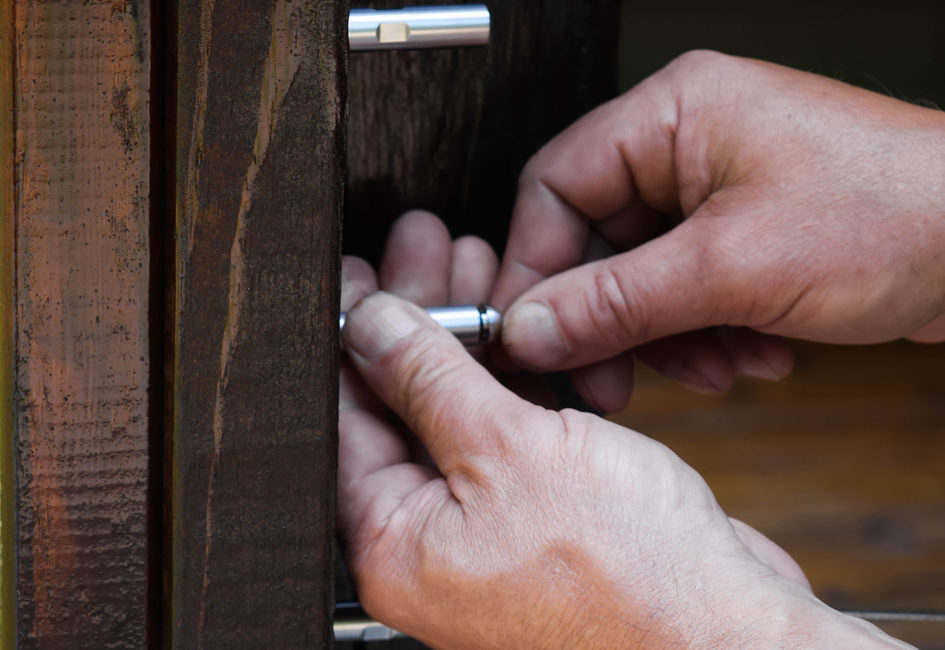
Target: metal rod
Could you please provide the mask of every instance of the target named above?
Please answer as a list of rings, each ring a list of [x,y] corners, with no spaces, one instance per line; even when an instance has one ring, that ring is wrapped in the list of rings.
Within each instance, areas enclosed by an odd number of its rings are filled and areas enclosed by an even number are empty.
[[[336,604],[334,627],[335,642],[373,642],[386,641],[399,638],[408,638],[407,636],[368,617],[358,602],[345,602]]]
[[[425,310],[431,318],[456,336],[462,343],[468,347],[487,344],[496,339],[501,327],[501,313],[493,307],[487,304],[479,305],[463,305],[425,308]],[[340,329],[344,327],[347,314],[341,313],[339,323]]]
[[[925,610],[844,610],[844,613],[869,621],[876,621],[885,622],[890,621],[935,623],[945,625],[945,611]]]
[[[409,637],[368,617],[358,603],[338,603],[336,611],[336,620],[334,624],[335,641],[340,642],[378,642]],[[876,622],[887,622],[894,621],[945,624],[945,611],[868,611],[848,610],[844,613],[863,619]]]
[[[354,51],[475,46],[488,44],[490,32],[490,12],[484,4],[472,5],[414,7],[392,10],[356,9],[350,10],[348,28],[350,49]]]

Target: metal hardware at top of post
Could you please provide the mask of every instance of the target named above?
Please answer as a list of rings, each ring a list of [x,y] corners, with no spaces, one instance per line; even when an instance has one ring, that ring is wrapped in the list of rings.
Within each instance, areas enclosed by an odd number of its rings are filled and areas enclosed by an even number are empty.
[[[350,49],[354,51],[475,46],[488,44],[490,32],[490,14],[486,5],[462,5],[414,7],[392,10],[354,9],[350,12],[348,25]]]

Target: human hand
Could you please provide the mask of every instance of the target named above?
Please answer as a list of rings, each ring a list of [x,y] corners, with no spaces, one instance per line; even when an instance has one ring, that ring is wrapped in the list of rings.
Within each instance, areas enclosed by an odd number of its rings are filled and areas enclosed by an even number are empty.
[[[343,336],[348,359],[343,370],[339,419],[339,524],[361,601],[372,616],[437,648],[456,648],[780,647],[789,640],[811,647],[867,647],[894,643],[869,625],[835,613],[814,598],[796,564],[777,546],[749,527],[725,516],[702,479],[662,444],[594,416],[576,411],[553,412],[525,401],[507,389],[419,308],[385,292],[371,295],[350,306],[373,282],[373,272],[356,263],[345,269],[344,307],[349,309]],[[402,434],[405,429],[419,437],[434,465],[417,462]]]
[[[839,343],[873,343],[904,337],[927,341],[945,340],[945,115],[820,77],[760,62],[707,53],[693,53],[680,58],[621,97],[587,115],[537,153],[523,172],[508,244],[492,303],[506,309],[503,338],[506,352],[519,363],[534,369],[578,369],[576,384],[589,401],[609,391],[606,408],[621,405],[610,377],[629,361],[624,351],[636,347],[654,367],[704,390],[728,387],[734,373],[777,376],[790,370],[790,359],[782,345],[760,333]],[[592,232],[622,253],[581,265]],[[743,326],[721,342],[701,329],[717,325]],[[667,215],[679,224],[653,239]]]
[[[453,241],[445,224],[432,213],[415,209],[401,216],[391,228],[377,275],[365,260],[347,255],[343,260],[342,311],[353,305],[357,298],[380,289],[399,296],[420,306],[436,306],[486,303],[493,289],[500,264],[490,244],[476,237],[464,236]],[[557,399],[549,384],[542,377],[529,372],[497,371],[494,372],[504,384],[529,401],[546,406],[556,406]],[[469,352],[482,363],[487,363],[485,350],[476,348]],[[628,384],[633,381],[631,377],[621,378]]]

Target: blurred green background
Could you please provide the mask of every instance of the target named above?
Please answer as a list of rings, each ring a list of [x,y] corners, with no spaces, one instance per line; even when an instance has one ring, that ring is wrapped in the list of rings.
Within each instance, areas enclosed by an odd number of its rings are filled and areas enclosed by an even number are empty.
[[[620,87],[625,90],[655,71],[676,56],[691,49],[712,49],[731,54],[763,59],[836,78],[849,83],[920,104],[945,107],[945,1],[862,2],[797,0],[772,2],[739,0],[708,2],[693,0],[666,0],[659,2],[625,1],[621,27]]]

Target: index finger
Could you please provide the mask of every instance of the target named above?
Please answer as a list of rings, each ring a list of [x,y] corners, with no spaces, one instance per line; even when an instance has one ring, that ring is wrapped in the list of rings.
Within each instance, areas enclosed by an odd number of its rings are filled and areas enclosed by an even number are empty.
[[[624,95],[594,110],[556,137],[533,157],[523,170],[512,218],[508,243],[492,302],[504,309],[526,290],[542,280],[579,264],[591,223],[614,216],[638,198],[660,211],[671,212],[677,210],[678,196],[673,152],[678,111],[670,85],[669,73],[663,70]]]

